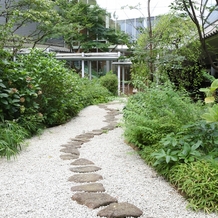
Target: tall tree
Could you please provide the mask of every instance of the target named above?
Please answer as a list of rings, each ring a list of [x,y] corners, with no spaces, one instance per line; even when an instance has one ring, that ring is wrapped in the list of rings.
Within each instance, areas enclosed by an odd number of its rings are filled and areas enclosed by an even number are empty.
[[[150,59],[152,58],[154,70],[153,76],[154,81],[158,83],[165,78],[170,78],[171,82],[175,83],[177,86],[189,89],[195,87],[197,87],[202,80],[202,73],[200,69],[201,58],[201,53],[200,44],[196,37],[197,34],[195,26],[191,20],[187,17],[181,17],[173,13],[163,15],[157,18],[154,26],[152,30],[152,38],[150,37],[149,28],[145,29],[138,40],[136,48],[134,52],[133,67],[132,77],[137,81],[142,78],[146,81],[150,81]],[[150,43],[152,43],[152,57],[150,50]],[[141,72],[141,78],[139,76]]]
[[[206,42],[206,34],[205,29],[206,25],[205,25],[208,21],[208,17],[209,17],[211,13],[215,12],[216,9],[217,11],[218,4],[218,0],[214,1],[214,5],[211,5],[209,0],[202,0],[198,1],[188,0],[176,0],[171,4],[171,8],[177,11],[182,17],[186,16],[190,17],[190,18],[195,25],[197,29],[199,39],[202,49],[205,54],[205,56],[209,58],[209,61],[211,65],[214,69],[218,70],[218,66],[214,63],[214,61],[212,57],[213,53],[209,48]],[[210,26],[214,25],[211,23],[209,23]]]
[[[4,46],[13,48],[14,53],[26,43],[30,42],[33,43],[33,48],[37,42],[41,40],[46,36],[52,33],[54,27],[54,23],[58,23],[59,17],[56,9],[55,8],[55,3],[51,0],[1,0],[0,17],[0,48],[6,47]]]
[[[78,45],[78,51],[82,49],[86,52],[91,50],[94,48],[99,51],[108,51],[109,45],[124,44],[128,42],[128,36],[123,33],[110,28],[106,26],[106,18],[109,19],[109,15],[106,10],[101,8],[95,4],[94,5],[88,4],[75,0],[69,2],[65,0],[57,0],[56,2],[58,6],[58,11],[61,18],[61,22],[56,26],[56,32],[61,36],[63,36],[65,42],[72,51],[75,46],[73,45]]]

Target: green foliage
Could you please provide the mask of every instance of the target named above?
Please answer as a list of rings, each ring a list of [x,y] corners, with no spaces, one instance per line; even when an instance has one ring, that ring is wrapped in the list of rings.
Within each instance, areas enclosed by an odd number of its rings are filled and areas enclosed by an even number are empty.
[[[28,55],[20,56],[18,58],[17,65],[17,71],[21,71],[20,70],[28,72],[30,81],[35,80],[40,88],[35,102],[37,105],[37,113],[41,113],[43,115],[45,124],[49,126],[57,125],[65,122],[72,116],[77,114],[80,109],[83,107],[79,105],[79,100],[77,96],[76,96],[79,92],[78,82],[79,78],[75,73],[71,72],[65,67],[63,62],[56,60],[51,53],[47,54],[39,50],[32,50]],[[76,100],[73,104],[73,99]]]
[[[218,96],[217,95],[218,83],[218,79],[215,79],[212,83],[210,87],[206,88],[201,88],[200,91],[205,93],[206,97],[205,99],[205,103],[212,103],[216,101],[217,101]]]
[[[4,122],[0,122],[0,155],[1,157],[6,156],[8,160],[11,156],[15,156],[21,149],[21,144],[28,134],[26,130],[13,121],[6,121]]]
[[[201,117],[207,121],[208,122],[218,122],[218,105],[216,104],[214,105],[210,108],[208,108],[208,111],[204,113]]]
[[[105,76],[100,77],[100,84],[108,89],[108,91],[110,91],[115,97],[118,93],[118,80],[116,75],[112,72],[108,72]]]
[[[87,78],[83,78],[80,82],[81,89],[80,98],[84,105],[83,107],[86,106],[90,105],[97,104],[109,101],[112,95],[108,90],[107,88],[101,85],[98,79],[92,80],[88,80]]]
[[[29,42],[37,42],[46,36],[48,36],[53,32],[55,24],[59,22],[59,17],[56,9],[55,8],[55,2],[46,0],[21,0],[17,1],[13,0],[7,0],[5,7],[0,7],[0,13],[6,18],[1,20],[3,21],[0,26],[0,47],[3,48],[7,46],[14,48],[13,51],[15,53],[22,47],[24,43]],[[27,33],[25,35],[17,34],[22,31]],[[24,31],[26,27],[29,31]]]
[[[192,103],[189,97],[188,97],[183,93],[176,91],[171,87],[163,86],[153,87],[149,88],[145,91],[130,97],[128,102],[124,111],[125,125],[125,136],[127,140],[142,149],[144,146],[148,145],[150,146],[159,142],[161,138],[172,132],[178,132],[182,126],[186,124],[194,121],[198,119],[201,111],[197,104]]]
[[[142,158],[145,159],[148,164],[153,166],[159,173],[167,178],[173,186],[177,187],[180,192],[187,198],[190,207],[195,210],[203,210],[208,213],[211,212],[217,212],[217,196],[218,162],[218,133],[217,122],[213,123],[208,123],[204,121],[200,121],[192,124],[183,126],[178,134],[172,133],[161,139],[161,141],[154,145],[145,147],[140,152]]]
[[[83,108],[89,105],[106,102],[110,99],[112,95],[106,88],[102,86],[98,80],[89,80],[84,78],[80,78],[77,74],[65,67],[65,63],[55,59],[53,54],[49,53],[50,54],[45,53],[40,50],[32,50],[29,54],[18,56],[16,62],[11,61],[4,54],[0,62],[0,77],[0,119],[2,123],[1,128],[3,129],[10,125],[10,131],[4,130],[1,133],[2,150],[1,156],[7,155],[9,159],[10,156],[19,152],[19,144],[24,138],[40,132],[43,128],[64,123],[74,116]],[[12,135],[15,130],[14,137],[7,137]]]
[[[20,96],[17,92],[17,89],[15,88],[10,88],[5,86],[7,85],[4,84],[2,79],[0,79],[0,116],[2,120],[14,118],[15,115],[18,111],[19,113],[20,103]]]
[[[168,80],[170,80],[177,88],[186,90],[191,93],[194,97],[198,95],[199,90],[198,90],[202,83],[206,80],[205,75],[205,71],[202,70],[202,65],[200,61],[201,54],[200,43],[199,41],[195,40],[197,31],[193,23],[190,18],[177,16],[179,15],[175,13],[172,13],[164,15],[157,18],[152,31],[152,38],[150,38],[148,29],[145,29],[140,36],[133,54],[135,55],[132,59],[133,63],[132,78],[134,85],[141,81],[149,84],[151,77],[153,82],[159,84]],[[153,69],[151,73],[151,65]]]
[[[166,164],[171,166],[180,163],[186,163],[196,161],[199,157],[203,158],[208,157],[214,157],[214,155],[218,155],[218,128],[217,123],[207,123],[204,121],[200,121],[192,124],[183,126],[180,132],[168,134],[168,135],[160,140],[161,149],[160,149],[152,154],[156,159],[155,165],[162,165],[163,168],[166,167]]]
[[[218,208],[218,195],[217,191],[218,181],[218,162],[203,161],[199,161],[186,164],[174,165],[168,174],[169,181],[174,184],[175,184],[178,189],[185,195],[189,202],[189,207],[195,210],[202,210],[208,213],[213,212],[217,212]]]
[[[58,13],[61,18],[59,22],[55,24],[55,30],[54,36],[63,37],[65,42],[71,50],[75,46],[73,45],[78,45],[78,52],[82,46],[84,52],[88,52],[93,50],[93,47],[99,51],[108,51],[109,46],[119,44],[127,44],[129,36],[123,32],[112,28],[106,28],[105,23],[105,17],[109,15],[105,9],[99,7],[96,3],[94,4],[84,2],[80,1],[75,1],[57,0],[56,2],[59,8]],[[102,41],[106,41],[106,43],[102,43]]]
[[[201,153],[197,150],[200,146],[201,145],[201,141],[192,141],[184,137],[180,139],[175,138],[174,134],[169,134],[159,142],[163,145],[163,148],[157,152],[155,152],[151,155],[156,158],[156,163],[155,161],[154,166],[164,164],[169,164],[171,165],[179,163],[177,162],[185,163],[192,162],[196,160],[196,158],[201,156]]]

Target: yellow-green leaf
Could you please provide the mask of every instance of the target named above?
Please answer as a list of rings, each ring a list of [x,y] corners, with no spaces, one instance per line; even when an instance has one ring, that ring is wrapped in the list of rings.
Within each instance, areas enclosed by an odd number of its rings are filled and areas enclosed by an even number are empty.
[[[212,95],[211,97],[206,97],[205,99],[205,103],[212,103],[216,100],[215,99]]]

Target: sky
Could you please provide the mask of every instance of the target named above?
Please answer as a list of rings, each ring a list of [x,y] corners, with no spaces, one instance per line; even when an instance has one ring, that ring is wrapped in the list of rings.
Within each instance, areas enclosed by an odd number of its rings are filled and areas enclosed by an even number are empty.
[[[116,12],[116,16],[118,20],[133,18],[143,17],[147,17],[148,16],[147,9],[147,0],[97,0],[98,5],[103,8],[105,9],[113,15],[114,12]],[[151,0],[151,16],[155,16],[169,12],[169,7],[168,7],[173,0]],[[122,6],[126,6],[126,5],[131,6],[135,6],[139,4],[140,3],[141,4],[140,8],[142,9],[138,10],[135,9],[131,10],[129,10],[127,6],[126,8],[125,9],[121,9]]]

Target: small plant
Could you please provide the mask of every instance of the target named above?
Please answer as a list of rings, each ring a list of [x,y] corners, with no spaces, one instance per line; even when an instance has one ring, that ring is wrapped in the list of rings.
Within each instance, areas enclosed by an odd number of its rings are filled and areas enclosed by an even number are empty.
[[[6,156],[9,160],[11,156],[15,156],[16,154],[20,152],[21,148],[21,144],[28,135],[27,131],[16,123],[17,122],[11,121],[6,121],[2,123],[0,123],[0,155],[1,157]]]
[[[206,94],[205,103],[212,103],[216,101],[217,99],[217,95],[218,83],[218,79],[215,79],[212,83],[210,87],[208,88],[201,88],[200,91],[205,93]]]
[[[160,165],[163,164],[168,164],[172,166],[172,165],[180,163],[187,163],[195,161],[197,158],[201,156],[201,154],[197,149],[202,145],[202,141],[198,140],[199,141],[195,141],[190,138],[186,136],[182,136],[182,138],[178,133],[177,137],[174,133],[171,133],[161,140],[160,143],[162,144],[163,148],[158,151],[150,154],[156,158],[156,163],[155,161],[154,166]]]

